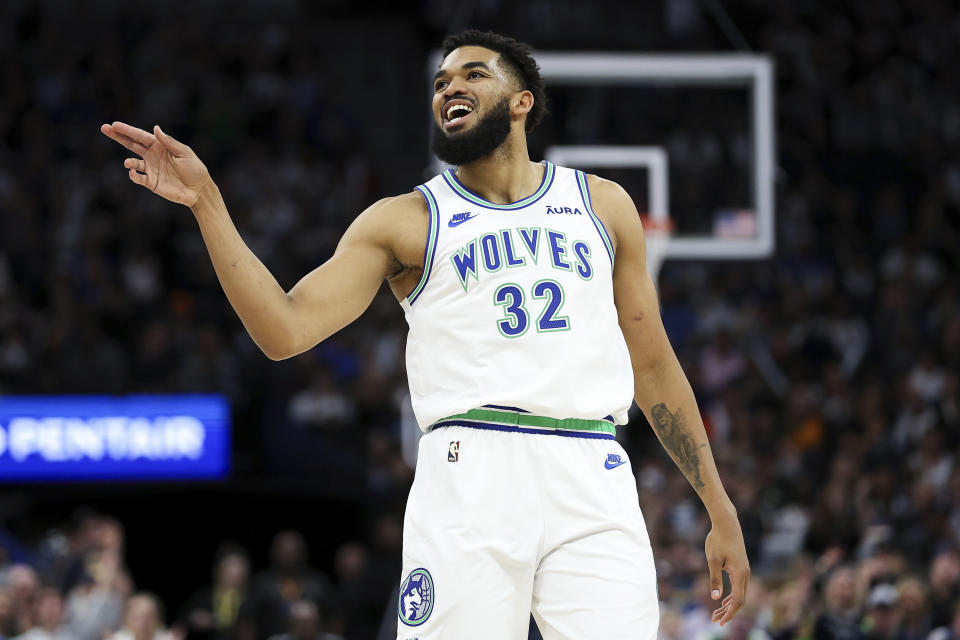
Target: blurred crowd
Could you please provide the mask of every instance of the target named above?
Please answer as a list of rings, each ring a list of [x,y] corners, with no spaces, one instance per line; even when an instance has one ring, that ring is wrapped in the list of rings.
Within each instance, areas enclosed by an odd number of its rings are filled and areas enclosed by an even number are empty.
[[[642,505],[658,557],[663,639],[747,638],[751,640],[828,639],[942,640],[960,638],[960,362],[960,165],[950,151],[960,140],[960,94],[948,71],[959,59],[960,14],[946,2],[852,3],[845,13],[821,4],[775,2],[760,11],[756,4],[730,11],[751,44],[774,55],[777,65],[779,170],[777,255],[760,264],[666,264],[660,282],[664,321],[695,388],[726,486],[738,508],[754,572],[748,606],[726,630],[713,629],[700,548],[709,523],[671,464],[647,450],[634,456]]]
[[[268,638],[275,640],[339,640],[377,637],[399,572],[399,526],[386,520],[380,527],[380,548],[370,549],[360,541],[347,540],[335,552],[333,578],[311,568],[308,545],[302,534],[291,529],[276,533],[269,548],[269,566],[253,573],[249,553],[236,543],[223,542],[213,558],[209,586],[185,588],[174,609],[168,609],[154,593],[137,589],[125,560],[125,529],[117,519],[81,508],[70,521],[46,534],[22,561],[14,561],[0,545],[0,638],[31,640],[253,640]],[[12,552],[18,551],[17,540],[6,540]]]
[[[123,556],[123,525],[89,514],[40,539],[21,540],[31,559],[0,564],[0,633],[3,637],[162,640],[166,635],[214,638],[375,638],[399,578],[398,523],[412,472],[397,453],[405,385],[403,321],[392,297],[381,294],[361,321],[305,355],[280,364],[267,361],[252,344],[223,297],[190,214],[127,182],[120,150],[98,134],[99,123],[120,119],[148,127],[156,122],[191,145],[210,168],[245,239],[286,288],[329,256],[350,219],[367,204],[422,182],[426,155],[425,54],[456,15],[456,3],[424,2],[411,11],[375,1],[373,18],[363,22],[342,3],[224,2],[149,4],[28,2],[0,3],[0,371],[0,393],[101,393],[219,391],[229,395],[235,411],[237,474],[337,478],[336,487],[361,486],[369,512],[390,514],[370,547],[344,536],[329,578],[308,568],[306,542],[293,531],[277,534],[268,567],[254,573],[246,551],[227,544],[215,559],[211,586],[183,585],[180,601],[163,603],[134,584]],[[748,607],[724,630],[711,625],[702,542],[710,524],[693,494],[636,413],[619,435],[631,456],[658,566],[662,640],[960,640],[960,262],[960,92],[954,78],[960,58],[960,14],[949,0],[836,3],[747,0],[727,8],[709,2],[612,3],[606,12],[585,8],[590,3],[535,0],[513,6],[477,2],[478,23],[554,48],[637,49],[633,26],[645,23],[643,49],[708,51],[752,48],[774,56],[777,76],[777,249],[774,258],[756,263],[666,263],[659,284],[665,326],[696,391],[726,486],[739,510],[754,572]],[[614,92],[588,103],[560,92],[534,150],[564,136],[579,142],[615,135],[626,140],[663,133],[672,162],[698,163],[713,179],[688,190],[726,204],[745,187],[724,187],[722,166],[748,166],[745,135],[726,142],[723,130],[696,126],[671,107],[658,119],[632,118]],[[711,123],[711,103],[687,102],[682,112]],[[365,113],[372,99],[392,108]]]

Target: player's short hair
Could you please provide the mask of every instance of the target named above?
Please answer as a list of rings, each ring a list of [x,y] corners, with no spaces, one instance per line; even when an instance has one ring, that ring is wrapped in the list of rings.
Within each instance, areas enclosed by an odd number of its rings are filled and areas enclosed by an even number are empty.
[[[544,83],[539,67],[531,54],[532,50],[530,46],[513,38],[488,31],[470,29],[460,33],[447,36],[442,44],[444,58],[454,50],[464,46],[480,46],[497,52],[511,74],[515,76],[522,90],[529,90],[533,95],[534,105],[526,117],[525,129],[528,133],[538,125],[547,111],[547,102]]]

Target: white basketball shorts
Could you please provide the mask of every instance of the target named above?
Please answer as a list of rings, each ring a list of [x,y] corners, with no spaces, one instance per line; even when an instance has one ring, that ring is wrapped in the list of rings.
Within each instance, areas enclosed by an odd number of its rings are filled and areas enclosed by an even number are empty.
[[[499,424],[480,411],[472,419],[442,421],[421,439],[416,474],[406,509],[403,539],[403,574],[398,600],[398,640],[526,640],[531,611],[545,640],[655,640],[659,619],[654,562],[630,463],[610,429],[590,432]],[[530,416],[529,423],[551,419]]]

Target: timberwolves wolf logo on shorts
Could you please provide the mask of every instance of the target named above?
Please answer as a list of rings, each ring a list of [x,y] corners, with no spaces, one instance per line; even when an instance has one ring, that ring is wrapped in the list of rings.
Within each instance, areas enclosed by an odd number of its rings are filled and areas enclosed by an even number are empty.
[[[434,602],[434,585],[430,574],[425,568],[419,568],[412,571],[401,585],[398,602],[398,610],[400,621],[409,626],[418,626],[424,623],[429,617],[432,611]]]

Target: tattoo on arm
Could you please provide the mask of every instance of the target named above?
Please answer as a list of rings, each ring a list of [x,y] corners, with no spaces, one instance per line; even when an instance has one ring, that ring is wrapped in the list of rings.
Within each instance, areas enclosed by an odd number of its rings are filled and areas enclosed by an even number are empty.
[[[697,444],[687,429],[685,419],[679,408],[672,414],[664,403],[660,403],[652,407],[651,414],[653,421],[653,427],[665,447],[694,488],[698,490],[705,486],[700,473],[700,459],[699,450],[706,447],[706,444]]]

